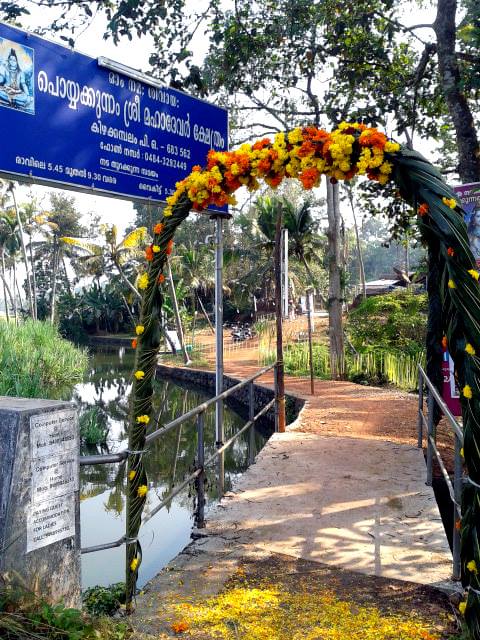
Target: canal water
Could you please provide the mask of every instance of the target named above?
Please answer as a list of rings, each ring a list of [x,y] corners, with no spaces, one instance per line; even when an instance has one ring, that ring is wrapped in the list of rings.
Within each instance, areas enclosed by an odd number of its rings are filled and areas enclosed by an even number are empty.
[[[90,369],[85,382],[75,387],[73,396],[84,422],[89,418],[109,428],[106,443],[102,446],[82,444],[82,454],[111,453],[127,447],[127,426],[133,363],[132,351],[121,348],[117,350],[97,351],[91,358]],[[125,463],[82,467],[80,488],[81,510],[81,539],[83,547],[114,541],[125,534]],[[187,488],[144,525],[140,531],[143,559],[139,574],[139,587],[148,581],[189,543],[194,519],[194,487]],[[196,424],[192,421],[180,426],[153,443],[145,457],[149,483],[149,490],[145,513],[154,508],[178,484],[193,470],[196,452]],[[184,387],[167,380],[157,380],[155,387],[154,413],[161,416],[159,424],[165,424],[196,406],[211,396],[200,388]],[[82,586],[106,585],[124,580],[124,546],[118,548],[82,555]],[[244,433],[225,453],[225,486],[228,491],[236,476],[246,470],[248,433]],[[225,438],[229,438],[242,427],[246,420],[226,405],[225,410]],[[206,457],[215,451],[214,406],[205,414]],[[255,432],[255,452],[262,448],[272,430],[270,423],[261,422]],[[218,498],[213,468],[207,472],[207,510]]]

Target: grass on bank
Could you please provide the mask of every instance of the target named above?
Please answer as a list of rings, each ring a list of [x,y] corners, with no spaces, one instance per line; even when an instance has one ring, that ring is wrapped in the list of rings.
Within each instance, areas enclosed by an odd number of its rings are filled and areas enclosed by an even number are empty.
[[[348,379],[356,383],[376,385],[392,384],[403,390],[410,391],[418,390],[418,363],[424,364],[425,356],[423,350],[416,355],[411,355],[395,351],[378,349],[355,355],[351,353],[346,353],[346,374]],[[284,350],[285,373],[296,376],[310,376],[308,343],[298,343],[300,344],[287,345]],[[313,360],[315,377],[322,379],[331,379],[329,352],[328,347],[322,343],[313,343]],[[262,365],[273,363],[276,358],[276,351],[260,350],[260,361]]]
[[[28,320],[17,326],[12,322],[0,321],[0,396],[11,396],[31,398],[58,399],[69,399],[73,386],[83,380],[88,362],[87,352],[78,348],[60,336],[55,326],[45,322]]]

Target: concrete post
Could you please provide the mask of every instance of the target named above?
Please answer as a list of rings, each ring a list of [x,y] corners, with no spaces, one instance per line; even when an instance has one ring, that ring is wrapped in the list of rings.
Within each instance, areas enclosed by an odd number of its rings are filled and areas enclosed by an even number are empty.
[[[12,576],[18,575],[27,588],[53,603],[62,600],[67,606],[79,607],[81,603],[79,492],[79,439],[77,414],[71,403],[47,400],[0,397],[0,457],[2,469],[0,476],[0,573],[8,572]]]

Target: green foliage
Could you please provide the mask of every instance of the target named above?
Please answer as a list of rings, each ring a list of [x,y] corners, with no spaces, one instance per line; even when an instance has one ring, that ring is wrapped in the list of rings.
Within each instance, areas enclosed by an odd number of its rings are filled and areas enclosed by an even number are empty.
[[[125,603],[125,582],[120,582],[107,586],[109,587],[98,586],[90,588],[84,591],[82,595],[82,599],[85,610],[90,614],[96,616],[106,615],[111,616]]]
[[[418,363],[424,364],[425,356],[423,350],[411,355],[397,350],[376,349],[362,353],[356,354],[346,353],[346,370],[347,378],[353,382],[364,384],[379,386],[390,384],[407,391],[417,390],[418,376]],[[308,343],[300,343],[287,346],[284,351],[285,373],[296,376],[310,376]],[[325,344],[313,343],[313,361],[315,377],[322,379],[331,379],[329,348]],[[275,351],[268,350],[263,353],[262,359],[265,364],[275,362]]]
[[[80,435],[82,442],[88,445],[98,445],[105,444],[108,436],[109,429],[107,416],[103,410],[97,406],[95,406],[82,413],[79,419]]]
[[[87,367],[88,359],[87,353],[61,338],[55,326],[46,323],[29,320],[16,327],[14,323],[0,322],[0,395],[39,398],[65,399],[69,398],[74,385],[82,380]]]
[[[37,640],[110,640],[125,640],[129,634],[128,624],[107,622],[102,618],[95,619],[83,614],[80,610],[66,607],[61,603],[52,605],[30,593],[22,589],[9,585],[0,587],[0,637],[4,640],[26,640],[31,638]]]
[[[359,351],[365,351],[379,349],[393,350],[398,349],[410,355],[415,355],[424,348],[426,337],[426,330],[428,303],[426,294],[417,294],[406,290],[367,298],[357,308],[350,312],[347,324],[347,331],[354,346]]]

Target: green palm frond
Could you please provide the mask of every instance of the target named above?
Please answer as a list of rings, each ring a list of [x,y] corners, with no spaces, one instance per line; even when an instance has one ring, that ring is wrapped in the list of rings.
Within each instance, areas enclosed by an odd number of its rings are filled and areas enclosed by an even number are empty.
[[[62,237],[58,239],[64,243],[75,247],[95,256],[101,255],[102,251],[102,247],[99,245],[90,241],[79,238],[67,237]]]

